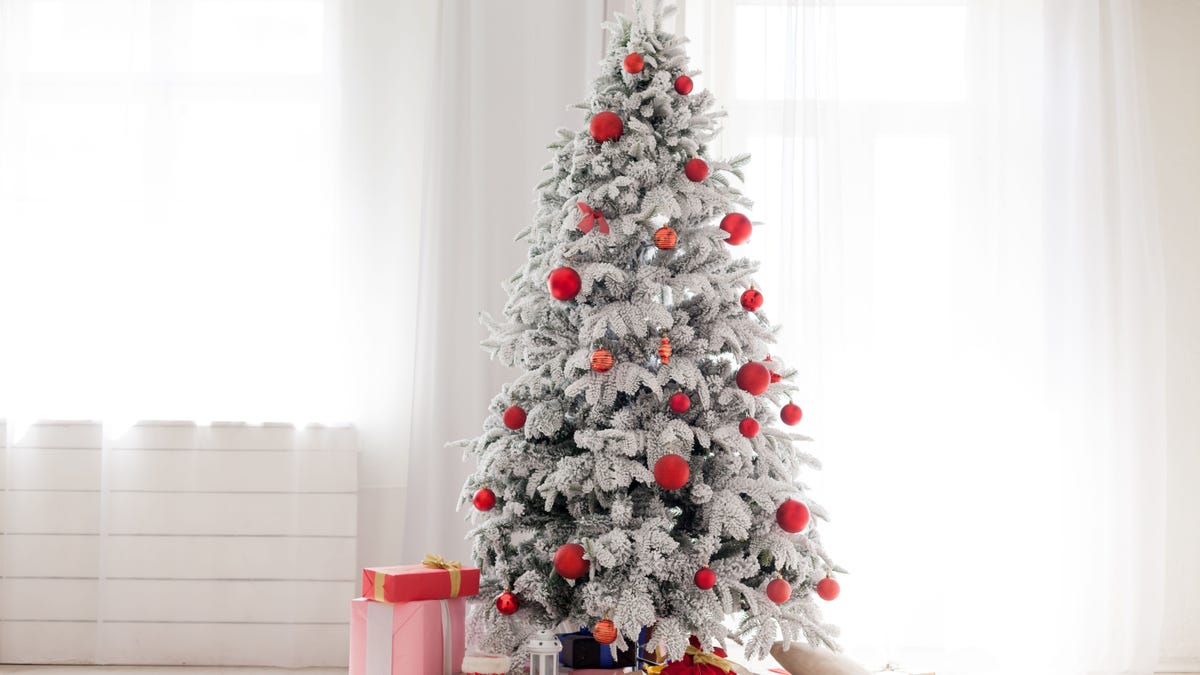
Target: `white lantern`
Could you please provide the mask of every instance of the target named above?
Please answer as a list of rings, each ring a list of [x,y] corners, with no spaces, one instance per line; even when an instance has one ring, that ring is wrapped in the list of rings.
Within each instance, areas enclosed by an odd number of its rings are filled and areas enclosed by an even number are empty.
[[[530,656],[530,668],[529,675],[558,675],[559,654],[562,650],[561,642],[551,630],[542,630],[531,637],[527,645]]]

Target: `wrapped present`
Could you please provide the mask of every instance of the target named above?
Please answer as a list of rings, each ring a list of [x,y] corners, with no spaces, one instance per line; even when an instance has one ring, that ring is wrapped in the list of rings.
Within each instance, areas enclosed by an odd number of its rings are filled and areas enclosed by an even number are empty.
[[[465,652],[464,632],[466,600],[462,598],[396,603],[382,603],[363,598],[351,600],[351,634],[349,664],[349,675],[407,675],[411,673],[450,675],[457,673]]]
[[[427,555],[421,564],[363,568],[362,597],[390,603],[445,599],[474,596],[479,592],[480,572],[478,568],[461,566],[457,561],[447,561],[439,556]]]
[[[725,654],[722,649],[720,654],[702,651],[694,646],[689,645],[686,650],[685,655],[681,660],[669,662],[657,672],[657,675],[727,675],[736,671],[734,664],[724,658]]]
[[[462,675],[507,675],[511,662],[508,656],[487,654],[469,654],[462,660]]]
[[[561,660],[562,664],[575,669],[588,668],[602,668],[609,669],[635,666],[637,659],[637,645],[630,645],[624,650],[618,651],[615,656],[609,645],[599,644],[587,630],[559,636],[562,645]]]

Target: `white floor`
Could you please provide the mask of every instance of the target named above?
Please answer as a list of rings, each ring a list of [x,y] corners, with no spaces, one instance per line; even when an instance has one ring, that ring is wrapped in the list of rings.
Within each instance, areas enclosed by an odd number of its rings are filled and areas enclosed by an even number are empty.
[[[191,667],[174,667],[170,665],[0,665],[0,675],[89,675],[93,673],[102,673],[108,675],[153,675],[159,673],[166,673],[172,675],[346,675],[346,668],[302,668],[298,669],[276,668],[222,668],[200,667],[196,664]]]

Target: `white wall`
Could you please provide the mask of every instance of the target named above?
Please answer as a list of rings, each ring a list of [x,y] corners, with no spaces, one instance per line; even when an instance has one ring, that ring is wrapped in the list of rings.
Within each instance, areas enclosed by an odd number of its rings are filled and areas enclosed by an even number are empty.
[[[1140,37],[1146,58],[1146,90],[1157,175],[1161,187],[1159,209],[1162,218],[1167,298],[1167,407],[1169,452],[1167,589],[1162,639],[1162,671],[1200,672],[1200,489],[1200,322],[1200,204],[1200,53],[1200,4],[1191,0],[1154,0],[1141,4],[1143,20]]]

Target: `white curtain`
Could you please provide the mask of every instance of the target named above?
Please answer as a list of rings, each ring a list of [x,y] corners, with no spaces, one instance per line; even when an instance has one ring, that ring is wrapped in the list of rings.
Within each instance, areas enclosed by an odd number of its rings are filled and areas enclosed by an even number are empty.
[[[843,627],[845,648],[869,664],[895,663],[945,672],[1148,673],[1156,666],[1163,601],[1165,450],[1163,407],[1163,296],[1160,245],[1139,78],[1138,3],[1113,1],[807,2],[687,0],[683,21],[704,74],[700,78],[730,109],[721,150],[754,152],[747,188],[761,222],[746,253],[763,259],[764,309],[786,326],[780,352],[799,368],[805,387],[805,429],[816,437],[825,468],[815,486],[835,519],[825,531],[827,546],[850,571],[829,614]]]
[[[234,2],[227,0],[0,0],[0,418],[105,419],[125,426],[138,419],[164,419],[311,422],[352,421],[349,343],[356,334],[346,304],[346,268],[339,210],[340,17],[343,3],[337,0]]]

